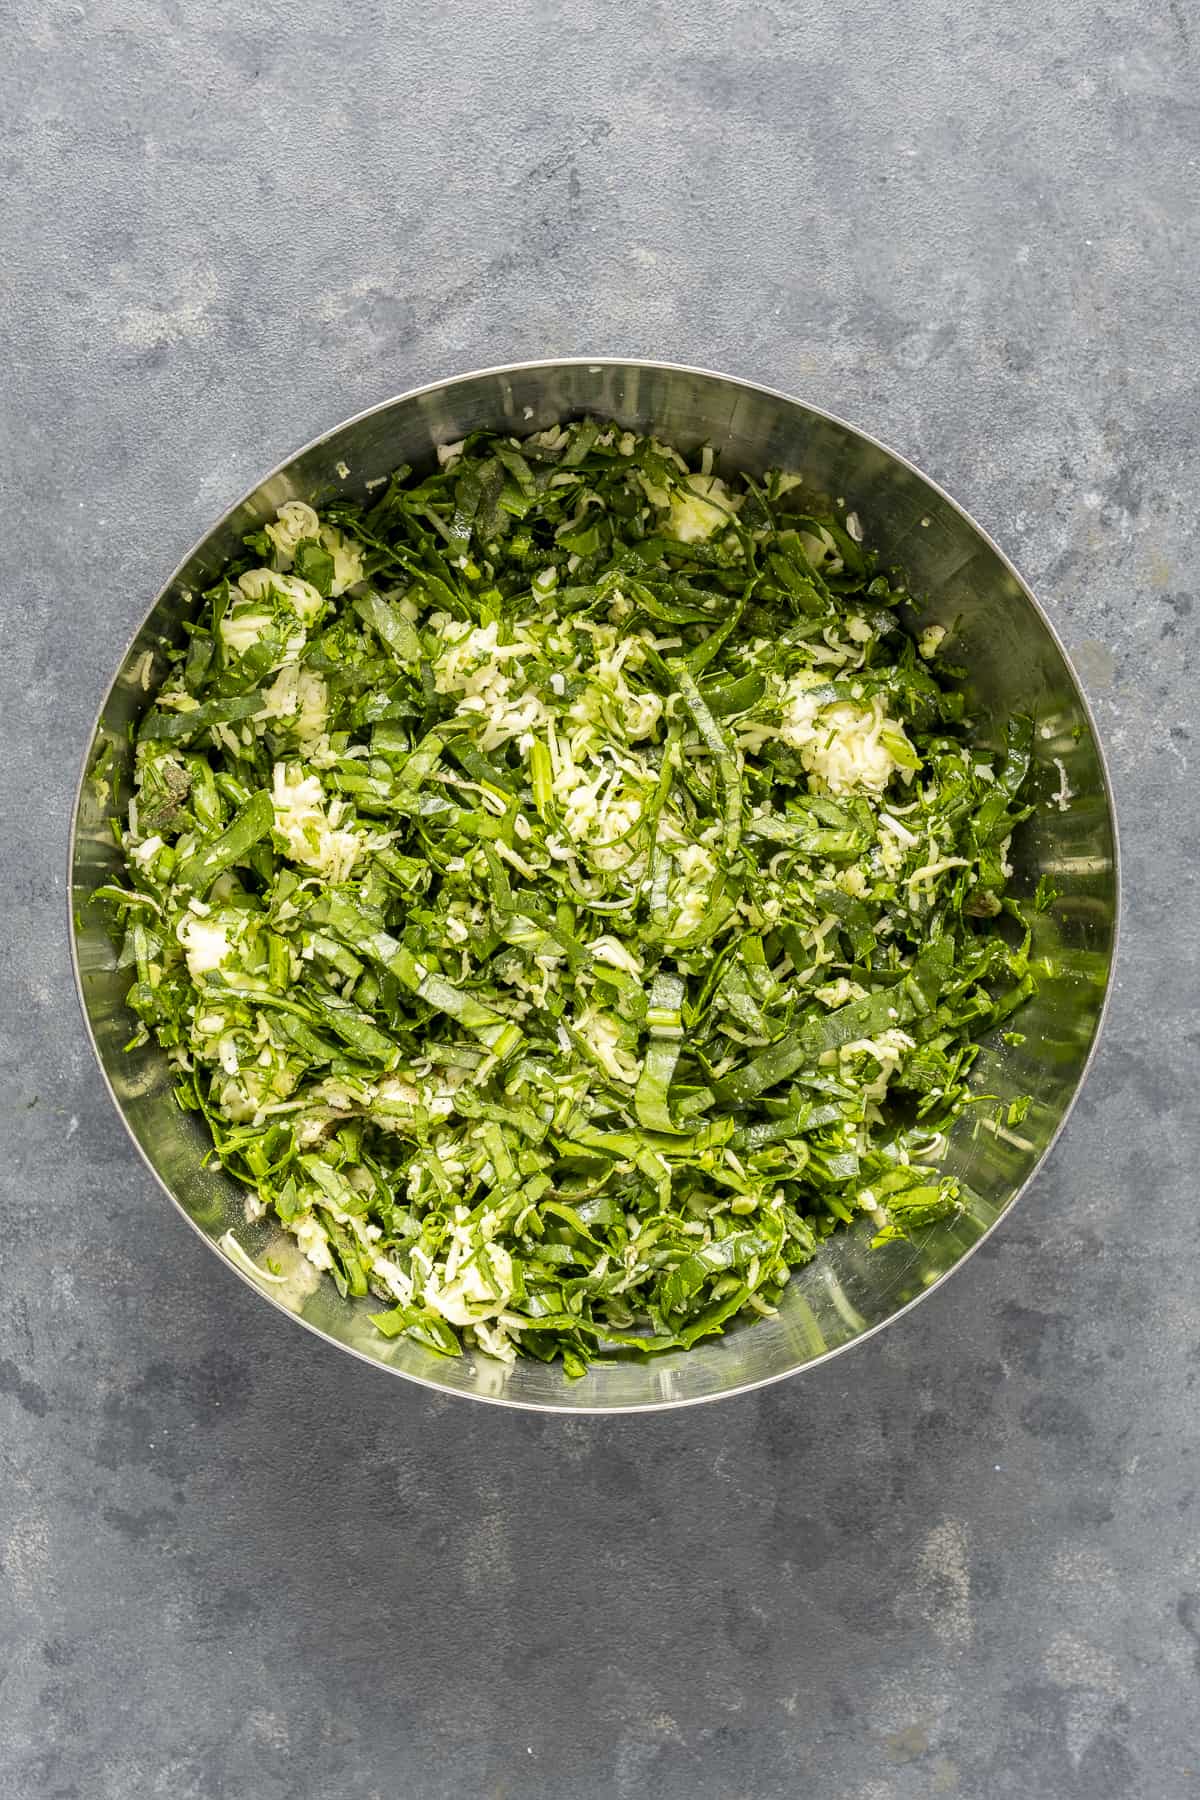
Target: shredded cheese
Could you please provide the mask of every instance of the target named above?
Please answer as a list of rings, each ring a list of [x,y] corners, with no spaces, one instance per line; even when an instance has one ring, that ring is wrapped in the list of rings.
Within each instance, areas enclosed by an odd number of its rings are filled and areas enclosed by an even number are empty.
[[[787,684],[780,735],[786,743],[798,750],[805,768],[832,795],[862,792],[881,794],[899,769],[907,775],[911,769],[893,752],[903,746],[915,762],[915,755],[900,723],[886,715],[882,698],[876,694],[867,706],[844,700],[825,705],[815,697],[811,680],[801,677]]]

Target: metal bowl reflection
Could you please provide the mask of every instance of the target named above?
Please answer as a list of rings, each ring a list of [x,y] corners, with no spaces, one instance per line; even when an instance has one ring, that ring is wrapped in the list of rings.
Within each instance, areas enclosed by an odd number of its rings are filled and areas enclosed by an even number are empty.
[[[244,1226],[240,1191],[221,1172],[203,1167],[206,1138],[201,1123],[175,1106],[165,1059],[151,1047],[126,1055],[131,1024],[111,941],[88,898],[119,866],[106,820],[114,804],[81,779],[73,832],[71,880],[76,972],[84,1015],[106,1080],[127,1127],[165,1192],[216,1252],[232,1226],[255,1255],[271,1254],[287,1279],[265,1286],[234,1262],[229,1265],[267,1300],[334,1344],[399,1375],[436,1389],[508,1405],[572,1412],[637,1410],[694,1403],[751,1388],[813,1366],[888,1324],[960,1264],[1013,1204],[1060,1131],[1086,1072],[1103,1014],[1115,946],[1118,882],[1114,820],[1105,770],[1088,709],[1062,646],[1026,586],[986,534],[918,470],[861,432],[786,396],[720,375],[664,364],[604,360],[544,362],[486,371],[414,391],[351,420],[304,449],[231,509],[188,557],[154,603],[111,684],[84,767],[109,744],[120,803],[129,797],[130,725],[144,706],[143,656],[177,640],[193,600],[250,531],[288,498],[363,493],[365,484],[401,463],[430,464],[437,445],[483,427],[522,433],[591,412],[657,434],[685,449],[711,442],[727,468],[795,467],[866,520],[869,540],[905,568],[929,620],[957,620],[957,656],[969,666],[972,710],[983,720],[1021,709],[1037,716],[1038,792],[1046,801],[1012,844],[1016,892],[1030,893],[1046,874],[1061,898],[1035,921],[1035,950],[1046,968],[1037,997],[1020,1015],[1021,1044],[988,1041],[973,1074],[975,1086],[1002,1101],[1029,1093],[1033,1102],[1019,1126],[997,1127],[991,1104],[960,1120],[951,1139],[947,1168],[961,1178],[969,1201],[960,1218],[917,1241],[870,1250],[867,1226],[840,1234],[790,1282],[779,1316],[732,1330],[721,1340],[658,1360],[617,1360],[569,1383],[559,1368],[532,1361],[505,1365],[480,1357],[449,1362],[403,1340],[386,1342],[367,1321],[370,1303],[345,1300],[298,1255],[293,1239],[268,1223]]]

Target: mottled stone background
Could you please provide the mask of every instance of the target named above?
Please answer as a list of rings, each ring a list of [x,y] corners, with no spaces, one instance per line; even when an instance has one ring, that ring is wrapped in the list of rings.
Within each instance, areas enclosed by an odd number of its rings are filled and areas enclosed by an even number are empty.
[[[1174,1800],[1200,1793],[1200,1554],[1196,1497],[1197,1302],[1196,730],[1198,75],[1190,0],[845,0],[505,1],[482,7],[33,0],[0,77],[3,382],[3,1209],[0,1219],[0,1777],[2,1800],[310,1800],[658,1800]],[[991,528],[1037,586],[1091,686],[1121,801],[1128,892],[1124,954],[1106,1046],[1067,1135],[1016,1216],[939,1297],[865,1348],[800,1381],[701,1411],[613,1422],[519,1416],[430,1397],[344,1360],[255,1302],[169,1211],[127,1144],[83,1041],[64,948],[63,858],[76,761],[117,650],[182,552],[231,498],[304,438],[403,386],[492,361],[575,351],[665,355],[776,383],[865,425],[927,466]]]

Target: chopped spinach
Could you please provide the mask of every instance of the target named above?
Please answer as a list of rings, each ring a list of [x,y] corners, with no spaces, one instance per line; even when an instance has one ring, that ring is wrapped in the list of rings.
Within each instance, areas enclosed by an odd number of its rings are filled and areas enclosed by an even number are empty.
[[[102,890],[122,930],[131,1009],[175,1065],[180,1103],[206,1117],[220,1164],[246,1188],[249,1217],[271,1211],[345,1296],[375,1296],[377,1328],[444,1354],[532,1355],[580,1375],[593,1356],[688,1347],[778,1303],[791,1269],[814,1258],[828,1233],[866,1213],[882,1242],[954,1213],[959,1191],[937,1166],[981,1037],[1033,990],[1020,911],[1005,890],[1033,734],[1015,718],[1001,747],[973,741],[957,681],[937,667],[941,631],[908,632],[903,579],[860,543],[858,525],[787,473],[725,481],[658,441],[589,419],[519,440],[481,432],[441,452],[435,473],[400,471],[364,504],[288,502],[211,590],[137,737],[135,799],[119,827],[130,885]]]

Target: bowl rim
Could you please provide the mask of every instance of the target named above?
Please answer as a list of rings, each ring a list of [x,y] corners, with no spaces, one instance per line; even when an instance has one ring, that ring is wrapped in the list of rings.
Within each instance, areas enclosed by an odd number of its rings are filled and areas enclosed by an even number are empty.
[[[1115,793],[1105,749],[1088,696],[1060,634],[1028,582],[988,531],[938,482],[915,463],[871,433],[823,407],[768,384],[694,364],[607,354],[530,359],[478,368],[423,383],[371,404],[312,437],[277,463],[233,501],[188,550],[158,590],[128,640],[90,725],[74,789],[67,845],[66,924],[75,993],[84,1026],[103,1084],[141,1161],[179,1215],[228,1271],[277,1312],[321,1341],[385,1376],[395,1377],[440,1396],[515,1410],[572,1417],[637,1415],[678,1410],[744,1395],[808,1373],[861,1345],[907,1315],[957,1273],[1004,1222],[1041,1173],[1067,1125],[1094,1065],[1112,1002],[1122,926],[1121,856]],[[978,535],[1016,582],[1057,649],[1090,730],[1100,771],[1112,840],[1113,922],[1107,977],[1092,1038],[1070,1100],[1035,1164],[997,1217],[951,1265],[888,1316],[847,1341],[793,1367],[706,1394],[625,1404],[564,1405],[446,1386],[430,1377],[384,1362],[336,1338],[285,1305],[247,1275],[194,1220],[160,1174],[134,1132],[105,1067],[89,1016],[78,952],[73,885],[80,808],[94,744],[113,687],[142,631],[190,562],[214,534],[265,485],[341,431],[399,405],[478,379],[518,375],[530,370],[569,368],[599,373],[607,369],[667,371],[717,381],[796,406],[844,430],[915,475]]]

